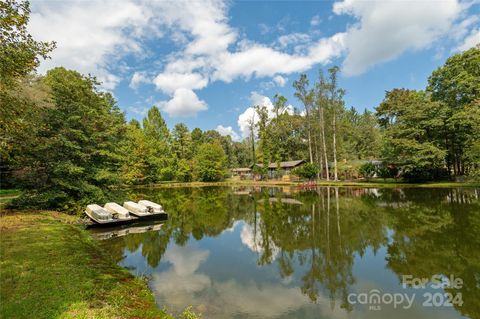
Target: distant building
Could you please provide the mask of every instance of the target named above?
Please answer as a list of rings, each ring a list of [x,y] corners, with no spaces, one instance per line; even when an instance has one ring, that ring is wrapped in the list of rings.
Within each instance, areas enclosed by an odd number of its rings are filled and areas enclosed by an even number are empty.
[[[282,178],[284,176],[289,175],[293,169],[302,165],[307,162],[303,160],[296,160],[292,161],[285,161],[278,163],[270,163],[268,166],[268,179]],[[251,179],[249,178],[260,179],[260,175],[254,174],[253,169],[254,164],[250,167],[246,168],[235,168],[231,170],[233,176],[238,176],[242,179]],[[254,165],[259,168],[263,168],[263,164],[258,163]]]
[[[286,161],[278,163],[270,163],[268,166],[268,177],[271,179],[276,178],[280,178],[286,175],[290,175],[290,174],[293,169],[298,167],[307,162],[303,160],[295,160],[293,161]],[[260,168],[264,167],[263,166],[263,164],[259,163],[255,164]]]
[[[235,168],[231,169],[233,177],[234,176],[238,176],[242,179],[249,179],[253,177],[252,173],[252,169],[248,167],[244,168]]]

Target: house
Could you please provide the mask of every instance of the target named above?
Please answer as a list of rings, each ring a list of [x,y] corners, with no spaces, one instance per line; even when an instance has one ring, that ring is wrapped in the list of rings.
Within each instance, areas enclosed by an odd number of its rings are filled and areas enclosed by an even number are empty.
[[[248,167],[244,168],[234,168],[230,171],[232,171],[232,176],[237,176],[241,178],[239,179],[249,179],[253,177],[252,173],[252,169]]]
[[[287,161],[276,163],[270,163],[268,166],[268,178],[271,179],[277,178],[281,178],[286,175],[290,175],[290,174],[293,169],[298,167],[307,162],[303,160],[295,160],[293,161]],[[263,164],[259,163],[258,162],[257,167],[262,168]]]
[[[292,161],[285,161],[278,163],[270,163],[268,166],[268,179],[282,178],[284,176],[289,175],[293,169],[302,165],[307,162],[303,160],[296,160]],[[253,171],[254,165],[253,164],[248,168],[235,168],[231,170],[233,176],[238,176],[242,179],[248,179],[252,178],[256,179],[260,179],[260,176]],[[263,166],[263,164],[258,162],[255,166],[261,169]]]

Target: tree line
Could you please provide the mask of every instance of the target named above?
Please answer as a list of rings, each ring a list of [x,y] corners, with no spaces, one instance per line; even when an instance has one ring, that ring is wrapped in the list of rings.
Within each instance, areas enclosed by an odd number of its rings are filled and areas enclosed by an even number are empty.
[[[451,56],[444,65],[433,72],[428,79],[428,86],[421,91],[398,88],[386,92],[384,100],[375,108],[375,112],[366,111],[360,114],[353,108],[346,108],[344,98],[345,90],[338,86],[339,67],[331,67],[326,73],[321,69],[318,78],[312,85],[304,73],[293,84],[295,96],[303,105],[303,112],[292,112],[287,107],[286,98],[277,95],[274,100],[273,113],[269,118],[266,106],[256,106],[257,122],[251,121],[252,149],[257,148],[257,153],[253,152],[253,158],[264,164],[279,161],[295,159],[308,159],[310,164],[298,170],[297,174],[305,177],[331,180],[346,179],[356,176],[370,177],[376,175],[382,177],[399,177],[411,181],[448,179],[460,176],[470,176],[477,179],[480,175],[480,45],[467,51]],[[266,178],[266,164],[259,171]],[[376,164],[364,160],[375,160]],[[258,132],[255,139],[255,127]]]
[[[281,161],[303,159],[309,160],[309,164],[305,165],[297,174],[307,177],[323,178],[327,180],[351,177],[355,172],[356,168],[351,161],[379,158],[380,154],[381,133],[374,113],[367,110],[360,114],[355,108],[346,109],[343,97],[346,91],[338,86],[339,67],[333,67],[328,70],[328,77],[320,69],[318,81],[311,85],[309,80],[305,74],[300,75],[299,79],[294,82],[295,96],[303,105],[303,110],[288,108],[286,98],[276,94],[273,104],[273,109],[270,113],[266,106],[255,106],[257,121],[250,121],[250,131],[252,136],[257,136],[251,138],[252,149],[257,148],[257,152],[252,155],[254,162],[263,163],[259,173],[267,178],[267,163],[276,163],[279,169]]]
[[[111,94],[97,90],[96,79],[59,67],[48,71],[45,76],[30,75],[5,92],[12,96],[7,108],[21,106],[23,112],[15,114],[2,130],[2,185],[26,189],[24,196],[25,202],[38,207],[55,207],[61,203],[68,208],[83,199],[102,199],[105,187],[124,184],[129,185],[157,183],[163,181],[178,181],[182,182],[199,181],[211,182],[223,179],[228,173],[226,168],[249,162],[245,143],[231,141],[231,136],[223,136],[213,130],[206,131],[196,128],[190,132],[185,124],[179,123],[169,130],[158,108],[153,106],[141,123],[136,120],[127,122]]]

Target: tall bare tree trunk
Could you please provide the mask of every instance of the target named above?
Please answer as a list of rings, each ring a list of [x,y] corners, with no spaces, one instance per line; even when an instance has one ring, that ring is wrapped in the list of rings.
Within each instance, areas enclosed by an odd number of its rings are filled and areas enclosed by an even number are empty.
[[[320,154],[319,160],[320,174],[320,178],[323,178],[323,158]]]
[[[252,170],[256,169],[255,168],[256,163],[255,152],[255,138],[254,131],[255,123],[254,118],[255,114],[253,114],[251,119],[249,119],[248,123],[249,125],[251,138],[252,148],[252,159],[253,165]]]
[[[319,168],[320,168],[317,174],[317,179],[319,179],[323,178],[323,163],[321,154],[319,157],[319,152],[318,145],[315,134],[313,134],[313,144],[315,148],[315,161],[318,165],[319,163]]]
[[[320,127],[321,131],[321,136],[323,147],[323,153],[325,162],[326,176],[326,180],[329,181],[329,175],[328,160],[326,148],[325,134],[324,121],[324,116],[323,107],[321,106],[319,106]]]
[[[333,151],[334,169],[334,180],[337,181],[338,181],[337,161],[336,150],[336,115],[335,104],[333,107]]]
[[[313,164],[313,156],[312,151],[310,131],[308,133],[308,139],[309,149],[309,153],[310,163]]]
[[[337,181],[338,179],[337,161],[337,157],[336,130],[336,119],[337,103],[341,97],[342,91],[337,89],[337,76],[338,68],[334,67],[329,69],[330,77],[330,84],[329,82],[330,94],[329,103],[332,110],[332,119],[333,151],[334,173],[334,180]]]
[[[309,107],[307,106],[305,107],[306,113],[307,131],[308,144],[309,154],[310,163],[313,164],[313,158],[312,147],[311,134],[310,115]]]
[[[255,145],[253,132],[251,136],[252,148],[252,160],[254,165],[256,164],[255,161],[256,163],[255,152]]]

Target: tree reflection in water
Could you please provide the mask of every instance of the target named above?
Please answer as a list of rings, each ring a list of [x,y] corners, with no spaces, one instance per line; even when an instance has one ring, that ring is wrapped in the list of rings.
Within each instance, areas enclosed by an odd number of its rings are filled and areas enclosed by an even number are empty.
[[[456,307],[459,313],[474,318],[480,315],[480,208],[479,190],[474,189],[369,189],[326,187],[304,191],[293,189],[265,188],[236,188],[204,187],[200,188],[180,188],[149,190],[130,190],[128,194],[121,194],[119,198],[146,198],[161,203],[169,213],[169,218],[160,231],[129,235],[104,242],[118,261],[123,260],[125,251],[133,253],[141,248],[141,252],[150,267],[157,268],[170,243],[180,247],[193,240],[216,237],[234,226],[234,222],[242,220],[252,235],[248,247],[256,253],[257,266],[277,264],[280,277],[286,280],[297,274],[301,281],[300,291],[315,303],[322,295],[330,298],[332,310],[339,301],[339,307],[351,311],[353,306],[347,302],[347,297],[356,281],[352,271],[356,258],[362,258],[369,248],[376,254],[380,248],[386,247],[386,266],[396,274],[400,281],[402,275],[406,274],[425,279],[437,274],[452,275],[463,279],[464,284],[461,290],[464,302],[463,307]]]

